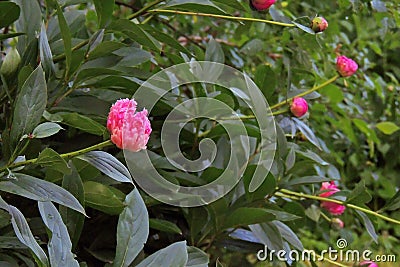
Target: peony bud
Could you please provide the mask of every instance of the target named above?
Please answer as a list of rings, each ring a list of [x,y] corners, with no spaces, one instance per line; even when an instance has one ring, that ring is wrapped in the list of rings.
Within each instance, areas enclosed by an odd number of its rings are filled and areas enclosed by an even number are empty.
[[[125,149],[135,152],[145,149],[151,132],[152,132],[150,122],[147,116],[148,113],[146,109],[140,112],[136,112],[136,107],[137,105],[136,101],[128,99],[121,99],[111,106],[107,121],[107,127],[111,134],[111,140],[118,148]]]
[[[332,202],[326,201],[322,201],[321,203],[321,207],[325,209],[330,213],[333,215],[341,215],[344,211],[347,208],[343,205],[342,205]],[[333,181],[329,182],[331,183],[326,182],[322,183],[321,189],[319,190],[323,191],[325,191],[318,195],[321,197],[328,197],[340,191],[337,187]]]
[[[250,0],[250,5],[251,9],[259,11],[265,10],[267,9],[275,3],[275,0]]]
[[[293,101],[290,108],[291,112],[297,117],[301,117],[308,112],[308,105],[307,101],[303,98],[299,97],[295,97],[293,100]]]
[[[331,222],[332,222],[333,227],[337,229],[342,229],[344,227],[344,223],[341,219],[337,218],[332,218]]]
[[[353,75],[356,71],[357,71],[358,67],[357,63],[351,59],[346,57],[347,56],[338,56],[336,60],[336,64],[337,70],[340,74],[341,76],[346,77]]]
[[[368,260],[360,262],[360,266],[365,267],[378,267],[377,263],[374,262],[369,260],[367,261]]]
[[[0,73],[5,76],[10,76],[17,71],[19,65],[21,60],[20,56],[18,52],[15,48],[13,48],[7,53],[6,57],[5,57],[0,69]]]
[[[323,32],[323,31],[327,29],[328,25],[328,23],[326,19],[322,17],[315,17],[312,21],[310,26],[315,33]]]

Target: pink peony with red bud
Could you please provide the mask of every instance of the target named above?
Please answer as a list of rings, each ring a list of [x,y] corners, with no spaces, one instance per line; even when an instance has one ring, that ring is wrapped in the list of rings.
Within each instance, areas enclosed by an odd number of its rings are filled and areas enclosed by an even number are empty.
[[[322,201],[321,203],[321,207],[323,208],[333,215],[340,215],[345,211],[346,207],[343,205],[327,201]],[[333,181],[329,182],[331,183],[327,182],[322,183],[321,189],[319,190],[324,191],[318,195],[321,197],[325,197],[326,198],[340,191],[337,187]]]
[[[152,130],[150,122],[148,118],[148,113],[146,109],[140,112],[136,112],[137,102],[132,99],[121,99],[111,106],[107,121],[107,127],[111,134],[111,140],[119,149],[126,149],[133,152],[137,152],[146,148],[147,143]]]
[[[260,11],[268,9],[271,6],[275,3],[275,0],[250,0],[250,7],[254,10]]]

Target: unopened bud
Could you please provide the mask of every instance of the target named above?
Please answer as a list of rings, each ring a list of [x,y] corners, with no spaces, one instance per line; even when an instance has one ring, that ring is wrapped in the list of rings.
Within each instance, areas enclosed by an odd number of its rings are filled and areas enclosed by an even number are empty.
[[[328,25],[328,23],[326,19],[322,17],[315,17],[312,21],[310,26],[315,33],[323,32],[323,31],[327,29]]]

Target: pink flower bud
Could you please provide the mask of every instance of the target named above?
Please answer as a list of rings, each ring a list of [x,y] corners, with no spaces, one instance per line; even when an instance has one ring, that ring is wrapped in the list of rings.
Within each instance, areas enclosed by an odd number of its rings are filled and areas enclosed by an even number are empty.
[[[337,229],[342,229],[344,227],[344,223],[341,219],[337,218],[332,218],[332,225]]]
[[[290,108],[291,112],[297,117],[301,117],[308,112],[308,105],[307,101],[303,98],[299,97],[295,97],[293,100],[293,101]]]
[[[346,57],[347,56],[338,56],[336,60],[336,64],[337,70],[340,74],[341,76],[346,77],[353,75],[356,71],[357,71],[358,67],[357,63],[351,59]]]
[[[345,211],[346,207],[343,205],[327,201],[322,201],[321,203],[321,207],[325,209],[330,213],[333,215],[340,215]],[[320,190],[325,192],[320,193],[319,195],[320,197],[324,197],[326,198],[340,191],[337,187],[333,181],[329,182],[323,182]]]
[[[114,104],[112,106],[109,113],[107,123],[107,127],[111,134],[111,140],[119,149],[126,149],[135,152],[145,149],[149,138],[149,136],[152,131],[149,119],[147,118],[148,113],[146,109],[140,112],[136,112],[137,103],[132,99],[120,99]]]
[[[364,261],[360,262],[360,266],[367,267],[378,267],[378,266],[375,262],[368,260],[370,261]]]
[[[275,3],[275,0],[250,0],[250,7],[254,10],[260,11],[268,9],[271,6]]]
[[[315,33],[322,32],[327,29],[328,25],[328,23],[326,19],[322,17],[315,17],[312,21],[310,26]]]

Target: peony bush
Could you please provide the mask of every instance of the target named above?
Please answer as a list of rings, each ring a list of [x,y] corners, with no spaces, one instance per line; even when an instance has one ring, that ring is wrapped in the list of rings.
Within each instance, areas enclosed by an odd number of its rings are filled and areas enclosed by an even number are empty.
[[[0,266],[357,266],[396,266],[400,252],[400,201],[398,173],[400,162],[397,152],[400,148],[399,61],[399,10],[396,1],[291,1],[157,0],[153,1],[75,0],[29,1],[0,1],[0,89],[0,146]],[[371,251],[368,258],[332,258],[323,253],[328,249]],[[318,257],[309,260],[293,259],[288,252],[313,251]],[[223,65],[238,70],[244,78],[224,72]],[[137,182],[141,175],[149,178],[143,187]],[[189,66],[181,72],[173,73],[174,66]],[[225,187],[233,184],[233,189],[223,194]],[[215,201],[206,201],[210,195],[218,196]],[[210,183],[216,188],[203,193]],[[231,87],[218,85],[220,79]],[[377,261],[379,254],[387,263]]]

